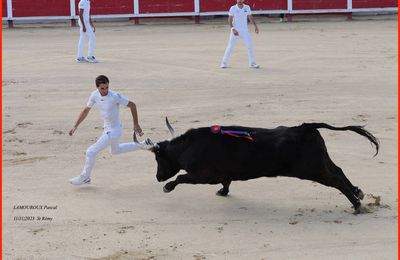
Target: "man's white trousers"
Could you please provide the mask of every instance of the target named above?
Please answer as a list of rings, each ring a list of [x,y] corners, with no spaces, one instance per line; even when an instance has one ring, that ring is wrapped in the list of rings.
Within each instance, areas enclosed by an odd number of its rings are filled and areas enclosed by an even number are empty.
[[[90,57],[93,56],[93,52],[95,44],[95,32],[94,34],[93,29],[90,25],[86,25],[86,32],[83,32],[82,26],[80,26],[80,37],[78,45],[78,53],[77,57],[84,57],[83,52],[85,41],[86,37],[89,37],[88,51],[88,55],[86,56]]]
[[[249,64],[250,65],[254,63],[255,63],[254,53],[252,40],[248,31],[240,32],[239,31],[239,36],[235,36],[231,30],[229,42],[224,55],[222,63],[228,64],[228,61],[236,41],[239,37],[243,39],[246,45],[248,50]]]
[[[97,141],[97,142],[92,145],[87,149],[86,153],[86,157],[85,164],[83,170],[81,174],[86,177],[90,177],[93,168],[95,163],[96,155],[101,151],[110,146],[111,150],[111,154],[115,155],[118,154],[133,151],[140,149],[138,145],[133,142],[131,143],[126,143],[120,144],[119,139],[122,133],[122,128],[116,128],[118,129],[113,129],[105,131]]]

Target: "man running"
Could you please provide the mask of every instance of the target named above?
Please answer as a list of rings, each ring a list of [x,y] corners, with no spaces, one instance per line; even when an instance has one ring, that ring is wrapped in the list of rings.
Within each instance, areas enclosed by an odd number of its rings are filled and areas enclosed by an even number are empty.
[[[109,146],[111,147],[111,154],[118,154],[141,149],[133,142],[120,144],[119,139],[122,133],[122,127],[119,116],[119,105],[121,104],[130,108],[133,120],[133,131],[142,136],[143,134],[142,130],[138,122],[138,118],[136,105],[125,97],[116,92],[109,90],[109,79],[103,75],[99,75],[95,81],[97,90],[93,91],[90,96],[86,106],[80,114],[73,128],[68,132],[71,137],[75,132],[80,124],[87,116],[94,104],[97,104],[100,109],[104,122],[104,132],[97,141],[87,149],[85,164],[80,175],[69,180],[71,184],[78,185],[90,183],[91,179],[91,172],[95,163],[95,159],[97,154],[104,149]]]

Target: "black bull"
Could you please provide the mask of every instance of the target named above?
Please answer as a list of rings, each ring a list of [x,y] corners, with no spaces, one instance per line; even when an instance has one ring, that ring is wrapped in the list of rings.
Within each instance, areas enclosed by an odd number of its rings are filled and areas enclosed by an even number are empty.
[[[216,195],[226,196],[229,191],[229,186],[232,181],[252,179],[262,177],[269,177],[286,176],[309,180],[338,189],[346,196],[353,205],[356,213],[358,213],[361,205],[360,201],[364,196],[363,192],[351,183],[340,168],[333,163],[328,154],[324,140],[317,129],[322,128],[338,131],[353,131],[367,138],[376,148],[376,155],[379,149],[379,141],[370,133],[360,126],[335,127],[324,123],[305,123],[299,126],[291,127],[282,126],[272,129],[242,127],[238,126],[221,126],[220,130],[227,129],[234,133],[238,132],[247,133],[250,137],[235,135],[217,133],[210,127],[191,129],[181,136],[154,144],[148,139],[145,146],[137,142],[136,135],[134,139],[142,149],[154,151],[158,163],[157,176],[158,181],[165,181],[174,176],[181,170],[186,170],[186,174],[178,175],[176,179],[167,183],[164,187],[164,192],[171,192],[180,183],[196,184],[222,184],[223,186]],[[167,125],[174,137],[174,131],[167,121]]]

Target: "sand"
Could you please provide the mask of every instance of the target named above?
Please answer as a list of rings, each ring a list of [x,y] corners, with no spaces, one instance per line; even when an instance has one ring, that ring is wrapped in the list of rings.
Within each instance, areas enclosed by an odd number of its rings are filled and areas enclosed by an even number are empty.
[[[219,65],[228,40],[228,30],[224,20],[205,20],[198,26],[187,20],[163,20],[136,26],[129,22],[97,23],[95,54],[101,63],[95,64],[75,64],[78,29],[62,25],[32,25],[3,30],[3,259],[322,259],[397,259],[398,180],[397,173],[397,16],[380,16],[376,17],[360,17],[347,22],[343,17],[331,17],[296,19],[291,23],[279,23],[272,19],[258,16],[260,35],[252,33],[259,70],[248,69],[246,48],[241,40],[235,46],[228,69],[222,70]],[[272,128],[281,125],[293,126],[306,122],[325,122],[336,126],[363,125],[381,140],[381,149],[377,157],[373,157],[374,151],[367,140],[354,133],[321,130],[331,157],[353,183],[368,194],[363,202],[369,213],[354,215],[349,201],[337,190],[312,182],[290,178],[262,178],[245,182],[233,182],[228,198],[214,196],[221,185],[180,185],[171,193],[165,195],[155,177],[157,165],[151,152],[141,151],[112,156],[107,149],[99,155],[92,176],[92,184],[78,187],[69,184],[68,179],[79,174],[83,166],[85,150],[102,134],[102,122],[99,110],[94,108],[72,138],[67,134],[85,105],[91,91],[95,90],[94,77],[105,73],[111,80],[110,87],[134,101],[138,105],[140,123],[147,137],[157,142],[170,138],[164,120],[167,115],[179,135],[191,128],[214,125],[239,125]],[[131,117],[128,109],[120,109],[124,131],[121,142],[131,141]],[[38,207],[31,209],[20,209],[25,205]]]

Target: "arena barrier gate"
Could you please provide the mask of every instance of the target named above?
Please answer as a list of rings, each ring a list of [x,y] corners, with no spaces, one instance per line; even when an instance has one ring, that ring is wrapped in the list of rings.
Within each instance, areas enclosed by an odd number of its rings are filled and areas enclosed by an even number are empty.
[[[98,18],[104,19],[127,18],[135,20],[135,23],[139,23],[139,18],[150,17],[193,17],[196,23],[200,23],[200,17],[204,16],[227,15],[229,7],[235,4],[237,0],[97,0],[92,3],[91,10],[91,14],[94,19]],[[323,14],[336,13],[346,14],[350,20],[352,13],[367,12],[377,13],[384,12],[398,12],[398,6],[397,0],[289,0],[247,0],[246,3],[251,7],[253,14],[285,14],[290,22],[292,16],[298,14]],[[8,21],[8,27],[13,27],[13,21],[52,20],[70,20],[72,26],[75,26],[78,18],[78,4],[79,0],[2,0],[2,21]]]

